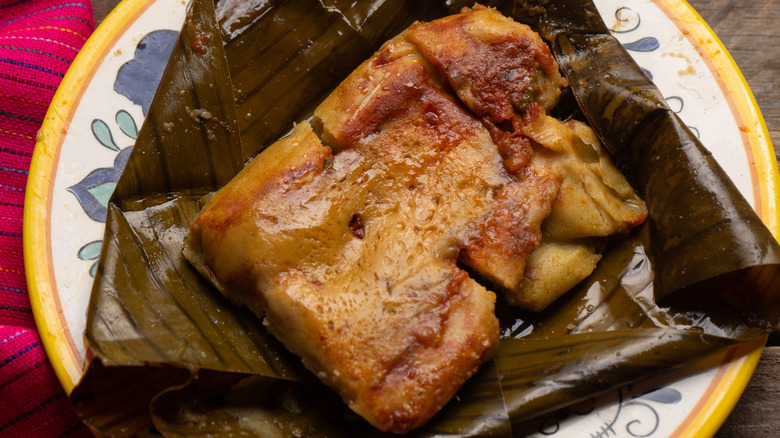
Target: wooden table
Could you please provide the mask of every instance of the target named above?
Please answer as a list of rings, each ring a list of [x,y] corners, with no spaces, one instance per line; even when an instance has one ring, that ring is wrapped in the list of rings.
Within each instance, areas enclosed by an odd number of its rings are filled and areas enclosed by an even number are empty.
[[[764,117],[775,148],[776,155],[780,156],[780,73],[780,0],[688,0],[719,37],[740,68],[756,98]],[[738,404],[717,434],[716,438],[775,438],[780,436],[780,337],[773,337],[766,348],[751,380]],[[118,4],[120,0],[92,0],[97,25]]]

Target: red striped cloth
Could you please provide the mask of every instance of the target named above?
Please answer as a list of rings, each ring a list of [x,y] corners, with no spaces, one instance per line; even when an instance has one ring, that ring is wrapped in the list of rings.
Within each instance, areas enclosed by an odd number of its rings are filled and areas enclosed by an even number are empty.
[[[54,93],[75,56],[93,30],[92,7],[88,0],[0,0],[0,437],[79,437],[92,435],[72,411],[67,397],[53,372],[36,331],[26,286],[22,252],[22,217],[25,187],[36,135]]]

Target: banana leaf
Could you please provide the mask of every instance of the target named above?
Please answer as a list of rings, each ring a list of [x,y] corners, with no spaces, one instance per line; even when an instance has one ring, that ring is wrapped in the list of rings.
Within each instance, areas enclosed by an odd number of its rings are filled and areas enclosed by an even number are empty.
[[[84,376],[70,396],[77,412],[99,435],[128,436],[153,427],[166,436],[225,436],[242,432],[262,436],[384,436],[355,415],[275,340],[254,315],[227,302],[180,254],[187,229],[209,195],[228,181],[250,158],[308,116],[329,91],[385,41],[417,20],[428,20],[457,12],[467,2],[449,1],[373,0],[354,3],[336,0],[261,1],[193,0],[181,33],[126,168],[110,201],[104,244],[88,310],[86,337],[91,356]],[[766,331],[780,328],[780,279],[776,273],[780,258],[780,246],[718,165],[665,104],[659,92],[609,34],[591,2],[583,0],[486,2],[538,30],[549,42],[571,84],[580,109],[647,202],[651,218],[629,238],[611,245],[594,274],[542,313],[531,313],[512,308],[500,299],[496,306],[503,333],[497,353],[438,415],[411,436],[509,436],[525,421],[645,378],[678,369],[738,343],[761,341]]]

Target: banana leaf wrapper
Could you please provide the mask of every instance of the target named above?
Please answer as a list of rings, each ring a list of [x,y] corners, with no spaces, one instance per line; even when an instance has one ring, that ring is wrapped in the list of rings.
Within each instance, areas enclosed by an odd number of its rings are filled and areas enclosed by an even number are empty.
[[[416,20],[430,20],[458,11],[466,2],[364,1],[222,1],[215,10],[212,0],[194,0],[152,105],[125,170],[110,202],[104,244],[88,311],[86,338],[91,357],[84,376],[70,396],[81,417],[100,435],[127,436],[152,427],[167,436],[225,436],[241,432],[262,436],[384,436],[351,412],[268,333],[255,316],[230,304],[180,255],[187,230],[208,195],[223,185],[252,157],[306,117],[343,78],[387,40]],[[744,342],[759,343],[779,325],[780,282],[776,273],[780,252],[776,241],[712,157],[665,105],[659,92],[608,32],[591,2],[580,0],[497,2],[486,3],[539,31],[551,44],[583,113],[648,204],[651,217],[629,238],[612,244],[593,275],[543,312],[534,314],[511,308],[499,298],[497,305],[502,334],[498,352],[439,414],[410,436],[509,436],[533,418],[645,378],[685,367],[707,356]]]

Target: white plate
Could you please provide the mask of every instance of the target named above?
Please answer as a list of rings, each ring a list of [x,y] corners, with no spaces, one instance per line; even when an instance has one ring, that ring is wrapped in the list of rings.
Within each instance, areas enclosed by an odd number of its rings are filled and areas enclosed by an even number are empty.
[[[31,168],[25,208],[24,233],[25,263],[33,309],[44,345],[63,387],[70,392],[82,374],[86,354],[82,336],[89,297],[104,230],[105,206],[151,101],[154,81],[158,80],[185,14],[185,1],[155,0],[125,0],[93,34],[65,77],[41,128]],[[707,146],[777,237],[777,216],[778,178],[776,159],[756,103],[732,59],[708,27],[686,2],[671,0],[595,0],[600,12],[619,40],[652,77],[672,107]],[[532,436],[639,437],[713,436],[738,400],[761,354],[762,342],[736,348],[687,369],[621,390],[541,420],[526,432]]]

